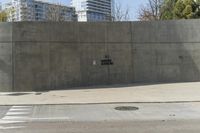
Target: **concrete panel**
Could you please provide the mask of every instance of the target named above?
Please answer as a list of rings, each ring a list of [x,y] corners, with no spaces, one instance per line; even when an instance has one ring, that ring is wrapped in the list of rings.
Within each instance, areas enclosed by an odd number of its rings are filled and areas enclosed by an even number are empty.
[[[0,26],[0,42],[12,42],[12,23],[2,23],[1,21]]]
[[[31,42],[29,41],[36,42],[58,42],[78,42],[78,27],[77,23],[68,22],[66,23],[58,22],[60,23],[50,22],[21,22],[19,23],[14,23],[13,30],[14,35],[13,37],[13,41],[26,41]]]
[[[160,43],[165,42],[165,43],[169,42],[173,43],[174,42],[198,42],[200,41],[200,27],[197,25],[200,25],[200,21],[195,19],[193,20],[188,20],[168,21],[162,21],[142,22],[134,22],[132,23],[132,27],[133,35],[132,33],[133,40],[134,42],[143,43],[141,42],[151,43],[156,42]]]
[[[131,38],[131,23],[129,22],[116,22],[114,23],[107,23],[107,42],[123,43],[130,43],[132,41]]]
[[[48,32],[50,32],[50,40],[46,40],[48,41],[63,42],[70,42],[68,43],[75,42],[79,42],[79,34],[78,32],[79,24],[75,22],[58,22],[60,23],[53,22],[55,23],[51,23],[50,22],[51,26],[47,28],[49,28]]]
[[[156,81],[157,77],[155,72],[156,70],[156,56],[155,52],[151,46],[152,45],[144,44],[146,45],[138,44],[134,44],[133,53],[133,58],[132,58],[134,66],[133,65],[134,78],[134,82],[152,82]]]
[[[51,23],[41,23],[25,22],[15,22],[17,23],[13,23],[13,41],[27,42],[31,42],[42,41],[42,42],[50,40],[50,38],[51,32],[49,31],[51,28]]]
[[[0,43],[0,91],[12,91],[12,43]]]
[[[77,24],[79,25],[79,42],[82,42],[79,44],[84,43],[88,43],[86,42],[92,43],[104,43],[106,40],[106,23],[81,23]],[[94,44],[96,45],[98,44]]]
[[[50,75],[51,89],[64,89],[72,87],[80,86],[81,84],[81,69],[82,65],[80,62],[80,50],[79,46],[75,44],[57,43],[53,43],[51,44],[50,45]]]
[[[108,54],[106,49],[106,45],[104,44],[99,45],[91,44],[87,43],[80,46],[81,48],[80,53],[81,51],[81,67],[82,81],[82,85],[86,86],[93,85],[105,85],[109,83],[108,78],[108,66],[103,65],[101,64],[101,60],[103,60],[105,56],[106,55]]]
[[[199,81],[200,79],[200,71],[198,58],[200,55],[195,49],[199,44],[186,43],[182,44],[183,43],[178,43],[162,44],[159,43],[155,44],[136,44],[135,47],[136,51],[134,54],[134,59],[133,57],[134,65],[135,81],[144,82],[174,82],[193,81]],[[194,57],[198,60],[195,61]]]
[[[181,56],[182,54],[181,59],[182,64],[181,67],[181,81],[200,81],[200,51],[199,53],[200,49],[200,43],[183,43],[183,47],[185,49],[180,52]]]
[[[125,44],[119,43],[121,44],[108,44],[108,51],[109,55],[113,62],[113,65],[107,66],[109,67],[108,71],[109,75],[109,83],[112,84],[119,84],[132,83],[133,81],[133,70],[132,51],[131,44]]]
[[[50,88],[49,71],[49,44],[43,43],[34,43],[26,42],[28,43],[18,42],[16,43],[15,44],[15,66],[14,79],[15,77],[14,90],[17,91],[33,91],[46,90]]]

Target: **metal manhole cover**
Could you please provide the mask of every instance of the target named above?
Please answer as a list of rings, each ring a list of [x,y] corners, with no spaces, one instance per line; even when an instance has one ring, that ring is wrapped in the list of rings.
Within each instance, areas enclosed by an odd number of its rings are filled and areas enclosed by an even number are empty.
[[[114,110],[125,111],[135,111],[140,109],[138,107],[130,106],[119,106],[114,108],[116,109]]]

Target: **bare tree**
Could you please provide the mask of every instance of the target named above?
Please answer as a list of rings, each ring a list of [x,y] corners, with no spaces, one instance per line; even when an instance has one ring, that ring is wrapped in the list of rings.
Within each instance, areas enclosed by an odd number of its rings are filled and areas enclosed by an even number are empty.
[[[160,20],[160,10],[162,3],[163,0],[148,0],[148,3],[146,5],[142,5],[139,10],[138,12],[139,20],[144,21]]]
[[[65,10],[64,12],[65,9],[60,5],[62,4],[57,4],[55,5],[49,5],[47,8],[46,16],[45,16],[47,21],[55,21],[60,22],[61,21],[65,21],[65,14],[64,16]]]
[[[125,8],[123,8],[121,3],[115,3],[115,7],[114,11],[115,9],[114,14],[114,21],[129,21],[130,19],[130,8],[128,6]]]

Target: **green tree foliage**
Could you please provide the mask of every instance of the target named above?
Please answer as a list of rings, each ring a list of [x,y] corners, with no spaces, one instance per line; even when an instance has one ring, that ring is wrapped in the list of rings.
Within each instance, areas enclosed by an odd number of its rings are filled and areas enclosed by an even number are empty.
[[[7,20],[7,13],[2,11],[1,13],[0,11],[0,22],[6,22]]]
[[[178,0],[175,5],[173,12],[175,20],[176,19],[183,19],[181,18],[187,19],[194,18],[195,16],[195,12],[196,14],[195,9],[195,2],[192,0]]]
[[[160,18],[162,19],[160,20],[168,20],[173,19],[174,16],[173,13],[174,8],[177,1],[178,0],[164,0],[164,1],[162,5],[160,10],[161,14]]]
[[[200,9],[199,11],[200,5],[200,0],[197,0],[196,2],[193,0],[165,0],[161,8],[161,18],[162,20],[175,19],[185,19],[200,18]]]

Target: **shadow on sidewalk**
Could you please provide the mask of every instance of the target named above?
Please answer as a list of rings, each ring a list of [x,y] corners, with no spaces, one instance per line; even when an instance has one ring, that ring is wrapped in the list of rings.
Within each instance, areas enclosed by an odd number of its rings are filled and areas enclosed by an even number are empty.
[[[109,88],[107,89],[112,88],[116,88],[131,87],[147,86],[158,85],[168,85],[183,84],[197,83],[199,82],[173,82],[175,83],[171,82],[164,83],[160,82],[156,82],[158,83],[139,83],[127,84],[123,84],[107,85],[92,86],[76,87],[64,89],[53,90],[49,90],[49,91],[53,91],[66,90],[86,90],[90,89],[88,90],[92,89],[90,90],[95,89],[104,89]]]

